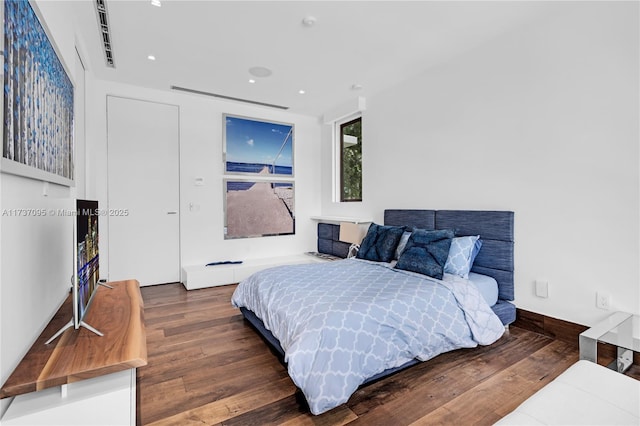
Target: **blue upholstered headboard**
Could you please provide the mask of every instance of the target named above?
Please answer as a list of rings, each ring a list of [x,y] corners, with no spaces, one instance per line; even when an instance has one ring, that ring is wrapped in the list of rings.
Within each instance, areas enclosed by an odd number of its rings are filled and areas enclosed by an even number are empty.
[[[506,300],[514,300],[514,225],[514,212],[504,211],[427,210],[384,210],[384,224],[395,226],[411,226],[429,230],[440,229],[454,229],[457,236],[480,235],[483,245],[474,263],[472,271],[481,274],[491,276],[498,281],[499,289],[499,298]]]
[[[498,303],[492,307],[505,325],[515,321],[515,306],[508,301],[514,301],[514,213],[510,211],[437,210],[402,210],[397,209],[384,211],[384,225],[416,227],[429,230],[440,229],[454,229],[457,236],[480,235],[483,245],[474,263],[472,271],[481,274],[491,276],[498,282],[499,294]],[[339,241],[339,226],[320,223],[318,227],[318,251],[335,255],[345,258],[349,245]]]

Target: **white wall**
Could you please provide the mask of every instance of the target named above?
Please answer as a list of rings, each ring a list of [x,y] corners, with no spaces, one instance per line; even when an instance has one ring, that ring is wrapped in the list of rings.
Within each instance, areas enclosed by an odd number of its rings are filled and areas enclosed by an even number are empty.
[[[611,294],[613,309],[640,313],[639,240],[639,72],[638,2],[565,2],[557,6],[557,12],[501,37],[383,93],[368,98],[363,121],[363,203],[331,203],[331,135],[328,126],[323,127],[323,215],[372,217],[381,222],[384,208],[480,209],[515,210],[516,305],[523,309],[590,326],[610,313],[595,307],[596,290]],[[532,293],[535,279],[549,280],[549,299],[538,298]]]
[[[73,265],[72,255],[73,247],[73,217],[50,214],[51,210],[72,209],[76,189],[11,175],[0,173],[0,237],[0,380],[3,384],[57,310],[69,291]],[[74,35],[69,16],[69,3],[54,4],[37,1],[38,5],[74,81],[75,67]],[[15,209],[45,209],[45,216],[16,216]],[[0,414],[5,411],[11,399],[3,399],[0,403]],[[73,312],[69,312],[70,320]]]
[[[113,95],[176,105],[180,107],[180,213],[181,217],[180,242],[182,265],[203,264],[213,261],[243,259],[284,255],[314,250],[316,246],[316,224],[309,218],[320,213],[320,162],[320,125],[316,119],[267,108],[216,100],[208,97],[148,89],[87,78],[87,140],[91,140],[91,146],[87,148],[88,175],[93,175],[86,190],[96,194],[103,206],[107,203],[106,124],[106,95]],[[224,218],[223,204],[222,119],[223,113],[295,123],[295,137],[294,146],[296,235],[288,236],[224,240],[223,229]],[[108,220],[102,220],[99,225],[101,232],[101,277],[107,272],[108,248]],[[204,178],[204,186],[195,186],[195,178]]]

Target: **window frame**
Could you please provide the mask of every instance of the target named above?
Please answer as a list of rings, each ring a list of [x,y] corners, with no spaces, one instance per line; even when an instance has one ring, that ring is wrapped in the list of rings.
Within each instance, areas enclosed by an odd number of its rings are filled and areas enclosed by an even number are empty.
[[[363,202],[362,179],[362,171],[361,173],[360,180],[361,190],[359,199],[345,199],[344,186],[344,137],[343,128],[359,121],[361,128],[361,140],[363,140],[362,133],[362,127],[363,119],[362,114],[358,113],[335,123],[336,139],[337,142],[336,147],[338,151],[338,155],[336,155],[337,165],[339,172],[337,173],[336,198],[340,203]],[[360,161],[362,168],[362,158],[361,156]]]

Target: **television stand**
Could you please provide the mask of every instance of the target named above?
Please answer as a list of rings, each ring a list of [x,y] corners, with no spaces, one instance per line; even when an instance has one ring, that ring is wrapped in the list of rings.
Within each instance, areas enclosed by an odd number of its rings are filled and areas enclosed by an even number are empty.
[[[90,331],[102,337],[104,334],[85,322],[81,320],[79,326],[84,327]],[[111,286],[110,288],[112,288]]]
[[[45,346],[49,344],[65,331],[70,328],[74,326],[74,320],[72,319],[65,325],[61,328],[49,339],[45,342]],[[96,334],[101,337],[105,335],[90,325],[83,321],[80,321],[78,328],[83,327]],[[106,286],[112,288],[114,287]]]
[[[97,285],[103,286],[109,288],[109,289],[113,289],[114,288],[110,285],[106,284],[106,282],[105,280],[102,280],[98,281]]]
[[[74,318],[61,328],[49,339],[45,342],[45,346],[49,344],[65,331],[70,328],[74,326]],[[83,327],[96,334],[101,337],[105,335],[81,319],[77,328]],[[113,290],[114,287],[108,284],[103,280],[101,280],[96,284]]]

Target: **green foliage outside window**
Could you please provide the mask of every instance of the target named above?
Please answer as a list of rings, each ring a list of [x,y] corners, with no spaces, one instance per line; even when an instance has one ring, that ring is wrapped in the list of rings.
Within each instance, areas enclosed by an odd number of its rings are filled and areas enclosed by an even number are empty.
[[[362,201],[362,118],[357,119],[340,125],[341,143],[341,201]]]

